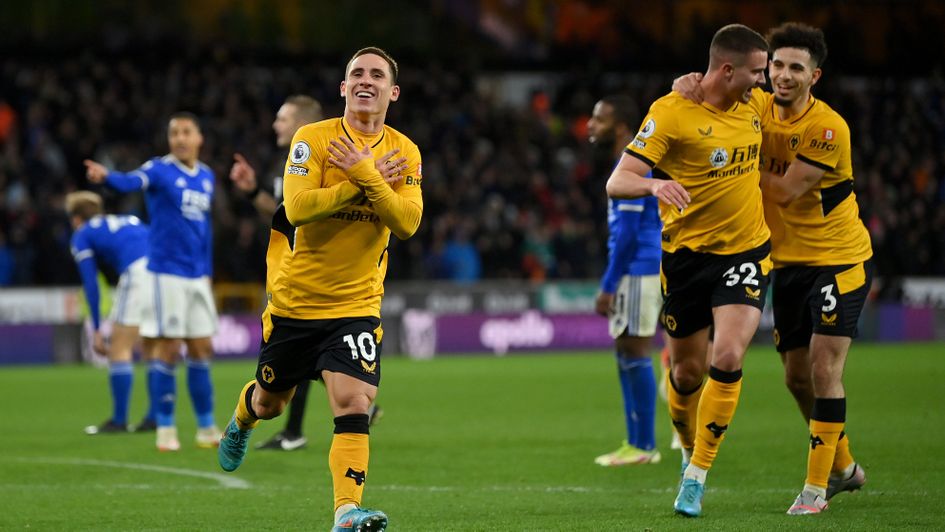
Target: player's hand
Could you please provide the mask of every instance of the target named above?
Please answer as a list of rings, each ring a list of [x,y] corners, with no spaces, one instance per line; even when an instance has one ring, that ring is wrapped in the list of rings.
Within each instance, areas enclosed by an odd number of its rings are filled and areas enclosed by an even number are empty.
[[[92,346],[94,351],[99,354],[107,356],[107,351],[104,337],[100,331],[96,330],[93,335],[93,342]]]
[[[703,74],[694,72],[679,77],[675,79],[672,86],[672,90],[678,93],[687,99],[695,103],[700,104],[704,101],[704,93],[700,83],[703,78]]]
[[[595,302],[595,311],[602,316],[609,316],[613,309],[614,294],[601,292],[597,296]]]
[[[337,139],[329,142],[328,150],[330,154],[329,162],[341,169],[350,177],[349,169],[364,159],[369,159],[373,158],[370,148],[366,145],[359,151],[355,145],[350,139],[344,138]]]
[[[242,155],[238,153],[234,153],[234,162],[229,175],[231,180],[236,188],[243,192],[248,194],[256,190],[257,184],[256,175],[255,171]]]
[[[380,158],[375,160],[375,167],[381,174],[384,179],[388,184],[393,185],[404,178],[403,172],[407,169],[406,157],[400,157],[396,159],[391,158],[401,150],[395,148],[385,154]]]
[[[93,183],[99,184],[104,182],[108,174],[108,169],[103,165],[97,162],[87,159],[83,161],[83,162],[87,170],[86,175],[88,180]]]
[[[662,202],[673,206],[677,208],[681,211],[687,207],[691,200],[689,193],[677,181],[667,180],[653,179],[653,183],[651,186],[651,194],[656,197]]]

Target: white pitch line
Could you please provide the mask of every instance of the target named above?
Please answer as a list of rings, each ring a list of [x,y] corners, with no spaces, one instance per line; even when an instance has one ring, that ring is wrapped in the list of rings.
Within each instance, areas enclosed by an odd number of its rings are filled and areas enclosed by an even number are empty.
[[[216,481],[224,488],[237,489],[250,489],[250,483],[235,476],[187,469],[136,463],[132,463],[96,460],[78,459],[35,459],[29,460],[25,459],[22,461],[27,461],[40,463],[85,466],[108,467],[147,471],[208,479]]]
[[[452,492],[522,492],[555,493],[617,494],[625,493],[674,494],[678,489],[674,487],[657,488],[605,487],[598,486],[528,485],[454,486],[381,484],[370,486],[372,490],[400,492],[425,492],[429,493]],[[228,475],[151,465],[93,460],[71,459],[18,459],[23,462],[111,467],[144,470],[212,479],[220,483],[223,487],[237,489],[247,489],[251,486],[247,481]],[[919,491],[905,492],[890,490],[874,490],[867,489],[857,492],[861,496],[908,496],[921,498],[930,496],[929,491]],[[790,488],[763,488],[749,490],[754,493],[789,495],[797,491]],[[742,495],[745,490],[722,486],[707,488],[711,493],[730,495]],[[26,489],[41,487],[42,485],[0,483],[0,491],[13,488]],[[281,485],[267,487],[266,491],[295,490],[294,486]],[[135,489],[148,490],[154,487],[148,484],[128,485]],[[114,488],[118,485],[96,486]]]
[[[526,492],[551,493],[617,494],[623,493],[674,494],[679,490],[675,487],[656,488],[608,487],[592,486],[518,485],[466,486],[420,486],[390,484],[386,485],[372,485],[369,489],[383,491],[426,492]],[[904,492],[888,490],[878,491],[867,489],[856,492],[859,496],[901,496],[928,497],[930,492],[924,491]],[[789,495],[797,492],[792,488],[763,488],[750,490],[751,493],[757,493],[781,495]],[[712,493],[730,495],[740,495],[747,491],[724,486],[715,487],[709,486],[707,491]]]

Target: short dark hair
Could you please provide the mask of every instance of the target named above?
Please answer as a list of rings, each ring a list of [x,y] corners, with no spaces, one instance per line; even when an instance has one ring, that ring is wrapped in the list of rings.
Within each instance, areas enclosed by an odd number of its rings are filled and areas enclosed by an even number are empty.
[[[714,35],[710,45],[710,59],[729,53],[743,56],[757,50],[768,52],[769,48],[767,41],[761,34],[742,24],[730,24],[719,29]]]
[[[392,83],[396,83],[399,73],[397,62],[384,50],[378,47],[371,46],[360,49],[353,54],[346,67],[346,73],[352,62],[357,58],[364,55],[371,54],[377,55],[383,58],[389,65],[392,77]]]
[[[623,123],[631,130],[638,126],[637,105],[634,99],[627,95],[623,94],[612,94],[600,99],[601,102],[610,106],[612,110],[615,123]]]
[[[323,116],[322,105],[315,99],[306,95],[294,95],[287,97],[284,103],[292,105],[296,107],[297,118],[307,123],[313,123],[322,120]]]
[[[191,121],[195,125],[198,130],[201,130],[201,126],[200,121],[196,114],[188,111],[177,111],[169,116],[168,123],[172,120],[177,119],[182,119]]]
[[[798,22],[786,22],[768,32],[766,37],[769,42],[772,51],[782,48],[795,48],[807,50],[815,63],[816,67],[820,67],[825,62],[827,55],[827,47],[824,34],[820,29]]]

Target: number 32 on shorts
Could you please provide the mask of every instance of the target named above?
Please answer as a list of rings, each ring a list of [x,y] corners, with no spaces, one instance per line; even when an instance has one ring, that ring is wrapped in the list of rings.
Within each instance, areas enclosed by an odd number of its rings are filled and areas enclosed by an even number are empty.
[[[757,266],[751,262],[745,262],[738,266],[738,272],[734,266],[730,268],[723,274],[726,278],[726,286],[734,286],[740,282],[746,285],[758,286],[759,282],[756,278],[758,271]]]
[[[729,287],[733,287],[739,284],[744,285],[745,294],[750,300],[757,301],[760,299],[762,291],[758,277],[759,273],[764,274],[763,272],[759,272],[759,266],[753,262],[745,262],[737,266],[733,266],[726,270],[723,276],[725,280],[725,286]]]

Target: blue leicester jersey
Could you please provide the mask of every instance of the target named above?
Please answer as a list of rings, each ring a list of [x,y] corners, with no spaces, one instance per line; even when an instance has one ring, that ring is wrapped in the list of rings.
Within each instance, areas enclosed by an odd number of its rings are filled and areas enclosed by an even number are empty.
[[[71,240],[71,250],[78,267],[93,323],[97,330],[100,324],[99,309],[99,292],[97,280],[98,263],[104,264],[120,274],[124,273],[130,265],[148,254],[149,228],[135,216],[123,215],[99,215],[90,219],[73,233]]]
[[[662,224],[659,217],[658,199],[654,195],[641,198],[631,199],[608,199],[608,265],[601,282],[601,290],[606,293],[614,293],[622,275],[653,275],[659,273],[661,254],[661,238]]]
[[[171,155],[162,157],[152,159],[130,173],[110,172],[105,180],[108,185],[120,191],[144,190],[151,226],[148,269],[154,272],[193,278],[212,275],[212,244],[211,211],[215,179],[213,173],[205,164],[198,162],[194,168],[189,168]]]

